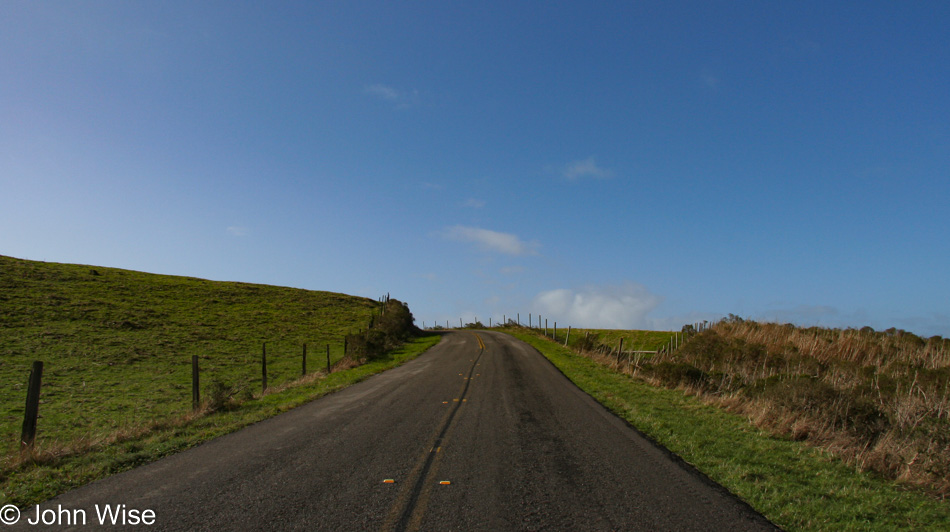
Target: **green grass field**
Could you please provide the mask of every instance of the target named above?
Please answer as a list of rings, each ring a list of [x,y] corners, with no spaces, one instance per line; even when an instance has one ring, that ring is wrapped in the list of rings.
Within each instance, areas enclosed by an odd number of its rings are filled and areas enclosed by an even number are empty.
[[[260,358],[264,341],[268,347],[268,386],[278,386],[301,375],[302,343],[308,343],[310,369],[325,367],[327,343],[334,361],[342,357],[343,336],[366,326],[379,304],[373,300],[334,293],[159,275],[101,267],[44,263],[0,257],[0,383],[0,453],[17,450],[30,366],[35,359],[45,362],[37,443],[97,438],[114,430],[189,411],[191,407],[191,357],[198,354],[203,385],[219,380],[248,394],[261,392]]]
[[[579,347],[587,339],[587,347],[593,350],[598,346],[612,350],[618,349],[622,339],[624,352],[641,351],[656,351],[666,345],[674,335],[674,332],[641,330],[571,328],[560,326],[555,330],[555,323],[548,321],[547,326],[534,324],[532,329],[562,344],[566,341],[570,347]]]
[[[321,378],[301,378],[303,343],[308,344],[308,374],[326,368],[327,344],[334,364],[343,357],[343,336],[366,328],[381,305],[374,300],[335,293],[151,274],[103,267],[35,262],[0,256],[0,383],[0,494],[0,500],[29,505],[69,488],[191,446],[325,394],[411,359],[439,341],[437,334],[418,338],[382,359]],[[19,445],[30,366],[35,359],[45,362],[34,460],[20,460]],[[236,407],[215,413],[192,416],[191,355],[199,356],[203,400],[217,383],[227,385],[239,400]],[[268,390],[288,389],[262,397],[261,350],[266,341]]]
[[[607,346],[613,349],[617,349],[622,338],[624,351],[655,351],[665,345],[675,333],[664,331],[629,330],[603,329],[572,329],[568,341],[569,345],[575,345],[588,334],[594,342]],[[568,332],[566,328],[558,328],[557,333],[557,340],[563,343]],[[548,328],[548,335],[552,334],[552,329]]]
[[[826,454],[799,442],[771,436],[757,429],[745,418],[705,404],[681,391],[655,387],[590,360],[524,329],[511,328],[506,331],[534,346],[578,386],[615,413],[737,495],[775,523],[788,530],[950,530],[950,503],[907,489],[873,474],[859,472]]]
[[[22,507],[42,502],[56,495],[110,475],[124,471],[181,451],[283,412],[358,382],[370,376],[392,368],[416,357],[440,341],[441,337],[435,333],[413,339],[384,357],[365,364],[333,373],[326,377],[315,374],[295,382],[279,393],[269,394],[260,399],[243,402],[233,408],[197,416],[184,416],[155,421],[119,437],[93,445],[78,452],[42,456],[37,460],[0,469],[0,505],[12,503]]]

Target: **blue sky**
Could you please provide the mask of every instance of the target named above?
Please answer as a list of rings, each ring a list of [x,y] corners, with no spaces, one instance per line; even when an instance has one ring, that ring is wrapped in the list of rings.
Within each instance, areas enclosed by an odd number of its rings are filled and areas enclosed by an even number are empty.
[[[806,325],[896,327],[926,335],[950,335],[950,213],[950,2],[261,2],[72,2],[0,1],[0,254],[37,260],[91,264],[171,274],[329,290],[376,298],[387,292],[409,304],[419,322],[540,314],[563,325],[663,329],[727,314]]]

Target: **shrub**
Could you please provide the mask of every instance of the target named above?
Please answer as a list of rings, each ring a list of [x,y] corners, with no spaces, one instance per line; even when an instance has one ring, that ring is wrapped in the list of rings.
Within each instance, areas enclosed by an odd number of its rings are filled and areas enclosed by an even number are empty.
[[[389,299],[381,309],[381,314],[373,319],[370,327],[367,331],[346,336],[347,346],[347,356],[356,360],[362,359],[373,360],[384,356],[386,352],[402,343],[420,331],[413,323],[414,319],[407,305],[395,299]]]
[[[687,386],[704,387],[708,385],[709,379],[708,375],[703,371],[690,364],[684,363],[662,362],[656,365],[646,364],[642,365],[641,370],[650,375],[667,386],[676,386],[683,385]]]
[[[769,402],[790,411],[806,411],[817,415],[833,428],[846,430],[865,440],[874,440],[890,426],[887,417],[870,401],[854,393],[837,389],[829,383],[810,375],[776,375],[758,381],[744,390],[746,395]]]
[[[592,351],[598,346],[598,339],[596,334],[587,334],[579,337],[571,343],[573,348],[583,352]]]
[[[208,409],[213,412],[230,409],[236,406],[237,402],[235,398],[239,390],[227,384],[219,379],[214,379],[206,389],[207,405]]]
[[[381,315],[376,319],[376,328],[384,333],[388,341],[394,343],[401,343],[419,331],[413,324],[414,319],[407,305],[395,299],[389,299],[385,304],[382,309]]]

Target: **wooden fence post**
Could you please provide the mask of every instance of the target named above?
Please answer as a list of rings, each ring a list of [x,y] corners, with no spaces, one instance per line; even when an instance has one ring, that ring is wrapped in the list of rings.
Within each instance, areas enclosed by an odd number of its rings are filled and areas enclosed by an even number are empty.
[[[267,388],[267,382],[266,359],[266,342],[262,344],[262,357],[261,361],[262,373],[262,394]]]
[[[326,346],[327,373],[328,375],[331,373],[330,354],[330,347],[328,343]]]
[[[532,328],[532,315],[533,314],[529,313],[529,328]]]
[[[302,364],[302,376],[305,376],[307,372],[307,348],[306,343],[303,343]]]
[[[556,341],[557,327],[556,321],[555,320],[553,328],[553,332],[552,339]]]
[[[569,327],[565,341],[564,346],[567,347],[568,345],[570,335],[571,331],[571,326],[569,326]]]
[[[346,356],[348,352],[347,338],[348,337],[344,336],[343,345],[343,353],[344,357]]]
[[[43,362],[39,361],[34,361],[30,372],[24,419],[21,435],[21,450],[32,449],[35,439],[37,425],[39,400],[43,367]]]
[[[199,409],[200,399],[199,376],[198,355],[192,355],[192,385],[193,411],[197,411]]]
[[[623,343],[624,339],[625,338],[621,337],[619,343],[617,355],[617,359],[618,367],[620,361],[623,350]]]

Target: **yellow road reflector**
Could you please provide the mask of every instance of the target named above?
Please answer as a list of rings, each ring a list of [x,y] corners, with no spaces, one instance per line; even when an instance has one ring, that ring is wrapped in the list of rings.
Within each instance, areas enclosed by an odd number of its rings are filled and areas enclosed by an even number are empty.
[[[440,481],[440,485],[450,485],[451,483],[450,481],[444,480],[442,481]]]
[[[383,482],[384,483],[390,484],[395,483],[394,479],[384,479]]]
[[[442,404],[448,404],[448,401],[443,401]]]
[[[457,402],[460,400],[456,398],[457,399],[453,399],[453,402]]]

